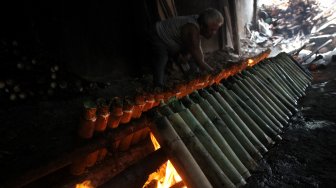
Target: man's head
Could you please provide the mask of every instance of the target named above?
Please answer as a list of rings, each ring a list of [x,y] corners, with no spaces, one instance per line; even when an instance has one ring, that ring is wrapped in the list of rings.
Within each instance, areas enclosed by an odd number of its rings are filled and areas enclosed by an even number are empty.
[[[208,8],[200,13],[199,15],[198,22],[200,26],[200,31],[201,35],[208,39],[210,38],[217,33],[218,30],[224,22],[224,19],[221,13],[217,10],[212,8]]]

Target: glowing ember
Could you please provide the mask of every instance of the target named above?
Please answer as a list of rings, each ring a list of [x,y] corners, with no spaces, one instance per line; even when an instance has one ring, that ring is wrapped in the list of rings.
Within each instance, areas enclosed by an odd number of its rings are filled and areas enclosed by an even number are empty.
[[[254,60],[252,59],[248,59],[248,66],[253,66],[254,64]]]
[[[92,185],[90,180],[87,180],[79,184],[76,184],[76,188],[94,188],[94,186]]]
[[[153,183],[157,185],[153,187],[162,188],[168,188],[177,183],[183,180],[181,178],[178,174],[171,162],[168,159],[167,163],[163,164],[158,170],[150,175],[147,181],[143,186],[143,188],[144,188],[151,186],[152,188],[153,184]],[[160,148],[160,146],[159,144],[152,133],[151,132],[150,137],[151,139],[155,149],[156,150]]]

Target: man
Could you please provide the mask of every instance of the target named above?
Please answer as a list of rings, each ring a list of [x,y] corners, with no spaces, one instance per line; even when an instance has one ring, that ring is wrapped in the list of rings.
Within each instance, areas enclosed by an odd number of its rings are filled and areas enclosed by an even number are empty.
[[[151,54],[154,71],[153,75],[154,79],[154,83],[156,87],[164,87],[164,81],[165,69],[169,58],[177,58],[181,59],[181,57],[186,58],[191,57],[201,70],[210,72],[214,70],[204,61],[204,57],[201,46],[201,36],[207,39],[209,39],[216,34],[218,30],[222,25],[224,21],[222,14],[216,9],[209,8],[203,11],[198,15],[184,16],[174,17],[174,18],[162,21],[156,23],[155,28],[155,32],[151,44]]]

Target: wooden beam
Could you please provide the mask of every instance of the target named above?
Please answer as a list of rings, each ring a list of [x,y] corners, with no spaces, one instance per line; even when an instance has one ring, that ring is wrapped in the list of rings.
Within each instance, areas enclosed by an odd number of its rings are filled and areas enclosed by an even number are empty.
[[[130,166],[122,172],[117,175],[105,183],[101,186],[98,188],[108,188],[115,187],[113,188],[135,187],[141,187],[145,183],[148,178],[149,175],[154,172],[168,160],[168,158],[164,151],[162,149],[158,149],[146,157],[135,164]]]
[[[237,5],[238,1],[234,0],[230,1],[229,2],[229,6],[231,18],[232,33],[233,37],[233,45],[235,53],[240,54],[240,39],[238,26],[238,22]]]

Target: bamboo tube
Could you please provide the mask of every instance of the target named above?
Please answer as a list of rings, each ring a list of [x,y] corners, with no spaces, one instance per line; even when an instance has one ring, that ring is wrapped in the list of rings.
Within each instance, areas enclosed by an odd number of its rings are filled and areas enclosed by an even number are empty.
[[[284,60],[284,59],[278,58],[277,61],[279,66],[282,68],[291,75],[291,77],[295,79],[300,83],[304,85],[306,87],[308,87],[310,83],[310,79],[308,79],[300,72],[301,71],[294,68],[292,63],[289,63]]]
[[[214,140],[221,150],[228,158],[230,161],[238,171],[244,178],[247,178],[251,176],[248,170],[247,169],[239,159],[225,139],[221,134],[216,127],[207,116],[203,111],[198,104],[194,104],[189,108],[191,112],[194,116],[200,123],[203,127]]]
[[[312,76],[307,74],[300,65],[297,64],[299,63],[295,63],[288,55],[284,53],[281,53],[277,56],[282,59],[283,59],[286,64],[287,62],[287,65],[290,65],[298,71],[301,72],[302,75],[305,76],[306,79],[310,81],[309,82],[312,80]]]
[[[298,86],[296,82],[292,81],[292,80],[287,78],[286,74],[281,71],[281,70],[277,68],[273,62],[268,65],[268,66],[272,72],[273,72],[281,79],[287,84],[287,86],[291,88],[291,90],[295,92],[299,97],[303,97],[304,95],[304,91]]]
[[[173,126],[175,130],[183,141],[186,146],[199,166],[210,182],[214,187],[234,187],[234,185],[226,175],[221,169],[200,141],[184,121],[179,114],[176,113],[169,116],[168,118]]]
[[[268,96],[274,101],[277,105],[278,106],[285,111],[287,115],[292,115],[292,112],[290,111],[295,111],[296,108],[288,101],[282,96],[280,95],[276,95],[276,93],[274,92],[269,88],[267,86],[261,79],[252,74],[248,72],[243,72],[248,75],[248,77],[252,79],[254,84],[255,82],[267,95]]]
[[[279,94],[284,98],[290,102],[292,104],[297,104],[297,100],[296,102],[295,99],[292,98],[284,91],[282,89],[279,85],[273,82],[275,81],[271,81],[271,79],[268,80],[268,78],[256,70],[252,69],[251,68],[251,72],[258,76],[260,79],[264,81],[270,83],[266,86],[268,87],[272,87],[274,91],[278,94]]]
[[[128,150],[132,142],[132,140],[134,133],[133,133],[131,134],[130,134],[122,139],[121,140],[119,146],[119,148],[117,148],[121,151],[125,151]]]
[[[279,106],[272,100],[270,96],[267,95],[263,89],[260,88],[258,84],[252,81],[249,77],[245,77],[246,82],[258,92],[270,105],[280,113],[281,113],[282,116],[286,118],[286,117],[290,118],[289,117],[288,115],[292,115],[292,112],[289,110],[283,105]]]
[[[268,124],[253,110],[241,99],[240,99],[238,95],[237,95],[231,90],[229,91],[228,91],[233,98],[240,104],[238,105],[244,106],[244,108],[248,114],[250,114],[253,119],[257,121],[260,125],[262,125],[261,127],[264,131],[266,133],[272,138],[275,140],[282,140],[281,136],[278,134],[282,133],[281,129],[280,129],[275,125],[268,119],[269,124]],[[269,125],[273,125],[274,126],[269,126]],[[274,127],[275,129],[272,128]]]
[[[94,166],[94,165],[96,162],[98,158],[99,150],[95,150],[97,151],[92,152],[86,156],[85,163],[86,163],[86,167],[90,167]]]
[[[236,113],[225,100],[222,100],[220,103],[222,107],[226,110],[229,115],[235,122],[238,125],[242,131],[256,148],[262,153],[266,153],[268,151],[267,149],[259,140],[247,126],[240,118]],[[202,90],[201,93],[205,99],[207,99],[211,105],[218,104],[218,102],[215,98],[215,97],[209,94],[206,90]]]
[[[280,88],[289,96],[295,100],[298,100],[299,98],[299,96],[295,96],[297,95],[289,88],[288,87],[284,82],[283,84],[283,81],[277,77],[275,77],[277,76],[268,72],[270,71],[266,71],[266,69],[260,66],[258,67],[260,67],[259,71],[271,82],[277,83]]]
[[[263,119],[268,119],[265,117],[267,117],[272,120],[272,122],[278,121],[278,120],[284,124],[287,124],[287,121],[284,119],[283,118],[279,119],[269,112],[262,104],[258,102],[254,96],[250,96],[247,94],[235,83],[236,84],[233,84],[232,88],[235,93],[236,94],[247,104],[251,107],[249,108],[255,109],[258,113],[258,114],[262,115]],[[281,127],[278,128],[280,128],[284,127],[280,124]],[[275,125],[279,126],[278,124]]]
[[[253,93],[253,94],[266,108],[269,111],[276,117],[283,118],[286,120],[289,120],[289,118],[285,113],[280,110],[281,111],[277,111],[269,102],[263,97],[261,95],[247,80],[242,80],[241,85],[238,83],[241,87],[242,86],[244,85],[246,87],[245,92],[249,92]]]
[[[266,134],[264,132],[254,120],[245,112],[242,108],[229,94],[224,92],[224,95],[220,95],[218,92],[214,91],[212,91],[212,95],[221,103],[225,102],[223,101],[225,100],[237,114],[245,124],[249,127],[252,132],[265,146],[272,145],[274,144],[273,140]]]
[[[238,104],[235,104],[241,106],[243,110],[253,118],[253,119],[268,136],[274,139],[275,138],[277,138],[278,134],[282,132],[272,121],[267,118],[263,118],[269,120],[266,122],[270,123],[268,125],[260,116],[264,115],[265,114],[257,115],[255,111],[253,110],[241,99],[231,90],[232,91],[227,90],[224,86],[222,86],[218,88],[220,93],[223,97],[228,96],[226,97],[230,97]]]
[[[72,164],[70,166],[70,174],[77,176],[81,175],[85,172],[86,166],[86,158],[85,156],[80,158],[79,158],[72,162]]]
[[[131,143],[131,145],[137,144],[141,139],[141,137],[143,133],[144,129],[143,129],[136,131],[133,135]]]
[[[211,121],[201,109],[198,105],[191,105],[189,109],[190,111],[198,122],[202,125],[204,129],[215,142],[217,145],[237,170],[244,178],[246,178],[250,177],[250,173],[249,172],[246,168],[241,162],[226,141],[218,131],[216,127],[212,123]],[[184,105],[180,102],[173,102],[171,105],[176,112],[184,111],[185,109]]]
[[[286,72],[287,75],[301,87],[304,89],[306,89],[309,85],[310,80],[307,84],[306,80],[302,79],[297,75],[293,74],[294,73],[290,70],[286,71],[286,67],[282,66],[281,65],[281,60],[276,61],[279,63],[275,63],[275,66],[283,72]]]
[[[188,106],[188,108],[194,107],[191,110],[193,114],[197,109],[200,111],[204,112],[211,121],[216,127],[217,129],[220,133],[227,141],[230,146],[234,152],[239,158],[240,160],[244,165],[246,167],[250,170],[254,170],[255,169],[257,165],[253,159],[230,130],[226,124],[224,123],[216,112],[212,107],[213,106],[205,104],[206,101],[202,101],[200,105],[195,103],[187,96],[182,99],[182,100],[184,104]],[[201,106],[205,107],[202,110]],[[196,109],[194,111],[194,108],[198,108]]]
[[[306,87],[302,84],[293,78],[278,65],[275,63],[272,64],[273,69],[279,73],[281,75],[291,84],[299,91],[297,92],[300,92],[302,96],[305,96],[305,89]]]
[[[106,148],[102,148],[98,150],[99,152],[98,153],[97,162],[104,160],[108,152]]]
[[[245,184],[247,184],[242,176],[232,164],[229,160],[224,154],[215,142],[201,125],[188,109],[184,109],[178,113],[186,123],[189,127],[195,134],[196,136],[204,146],[223,171],[236,186],[241,186]]]
[[[287,63],[294,64],[299,70],[300,68],[301,73],[309,80],[311,81],[312,79],[312,75],[309,71],[305,71],[303,67],[287,54],[285,53],[280,53],[277,57],[281,58],[287,61],[289,62]]]
[[[206,112],[211,112],[205,109],[209,109],[209,107],[213,107],[215,111],[219,116],[225,123],[240,142],[243,146],[246,151],[255,159],[258,160],[262,158],[262,156],[259,151],[258,151],[247,137],[238,126],[231,118],[223,108],[217,103],[211,104],[206,100],[199,96],[197,92],[194,92],[191,96],[194,102],[200,104],[201,108]]]
[[[259,72],[256,74],[259,74],[263,76],[271,85],[272,83],[272,87],[273,87],[280,93],[294,104],[297,104],[297,102],[296,98],[295,98],[288,93],[287,93],[285,89],[281,86],[271,77],[260,68],[259,68],[256,70],[254,70]]]
[[[183,180],[188,187],[199,188],[205,188],[212,187],[210,183],[204,174],[201,170],[197,163],[188,150],[174,129],[169,121],[166,117],[159,116],[159,114],[156,114],[156,119],[155,124],[151,124],[151,130],[155,137],[158,141],[167,154],[172,163]]]

